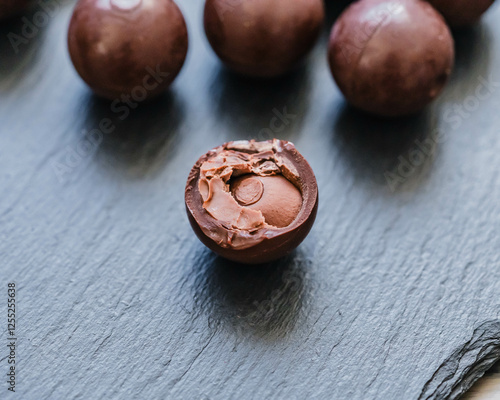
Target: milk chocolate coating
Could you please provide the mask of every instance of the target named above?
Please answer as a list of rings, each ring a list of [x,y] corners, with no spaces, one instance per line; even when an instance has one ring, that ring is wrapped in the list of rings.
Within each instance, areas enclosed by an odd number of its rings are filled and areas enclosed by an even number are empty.
[[[443,18],[428,2],[419,0],[361,0],[351,5],[339,18],[332,29],[329,46],[329,59],[331,70],[337,84],[346,98],[352,105],[373,114],[389,117],[405,115],[416,113],[433,100],[441,92],[451,73],[454,62],[454,43],[450,31]]]
[[[28,7],[32,0],[0,0],[0,19],[6,19],[14,16],[22,12]]]
[[[204,19],[205,30],[208,40],[215,52],[224,63],[233,70],[246,75],[261,77],[270,77],[282,74],[290,70],[310,51],[317,39],[321,30],[324,18],[324,9],[323,0],[207,0],[205,4]]]
[[[428,0],[445,18],[451,27],[462,27],[476,23],[484,12],[493,4],[494,0]]]
[[[314,174],[308,163],[290,142],[275,139],[266,142],[245,141],[229,142],[210,151],[201,157],[192,168],[187,181],[185,192],[185,200],[188,217],[193,229],[201,241],[213,251],[225,258],[242,263],[253,264],[265,263],[283,257],[299,245],[308,234],[314,222],[318,204],[318,189]]]
[[[77,4],[70,23],[68,35],[69,52],[75,68],[82,78],[98,95],[111,99],[119,98],[122,94],[128,96],[133,95],[135,90],[137,94],[134,100],[142,100],[146,91],[146,98],[151,98],[163,92],[175,78],[182,67],[186,56],[188,45],[187,29],[182,13],[172,0],[80,0]]]

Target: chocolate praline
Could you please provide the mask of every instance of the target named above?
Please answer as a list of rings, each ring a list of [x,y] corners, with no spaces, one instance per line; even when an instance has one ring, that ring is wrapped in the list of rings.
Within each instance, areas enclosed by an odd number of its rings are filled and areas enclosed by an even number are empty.
[[[14,16],[20,13],[30,6],[31,0],[0,0],[0,20],[9,18]]]
[[[249,264],[259,264],[275,260],[288,254],[302,242],[309,232],[315,220],[318,204],[318,190],[314,173],[308,163],[291,142],[275,139],[266,142],[244,141],[229,142],[209,151],[198,160],[190,172],[185,189],[185,204],[190,223],[198,238],[210,249],[223,257],[237,262]]]
[[[172,0],[80,0],[77,4],[70,23],[68,34],[68,44],[70,56],[77,71],[85,82],[100,96],[112,99],[132,96],[133,100],[140,101],[151,98],[163,92],[175,78],[181,69],[186,56],[188,45],[187,29],[182,13]]]
[[[494,3],[494,0],[428,0],[445,18],[451,27],[464,27],[476,23],[484,12]]]
[[[207,0],[205,4],[204,19],[205,30],[208,40],[216,54],[227,66],[235,71],[245,75],[261,77],[271,77],[283,74],[291,69],[310,51],[319,35],[324,19],[324,0]]]
[[[348,101],[356,107],[376,115],[390,117],[406,115],[416,113],[437,97],[445,85],[451,73],[454,62],[454,43],[450,31],[443,18],[428,2],[420,0],[361,0],[348,7],[334,25],[330,38],[329,49],[329,60],[332,73],[338,86]]]

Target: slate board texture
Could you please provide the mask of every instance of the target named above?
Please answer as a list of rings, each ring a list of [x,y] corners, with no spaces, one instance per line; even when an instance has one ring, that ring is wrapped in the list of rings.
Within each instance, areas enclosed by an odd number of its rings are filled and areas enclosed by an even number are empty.
[[[18,284],[18,359],[17,394],[8,393],[3,382],[0,398],[39,399],[409,399],[458,399],[500,356],[500,39],[500,7],[494,7],[477,27],[456,33],[457,63],[451,82],[438,102],[417,117],[394,121],[376,120],[347,107],[329,73],[326,58],[327,31],[344,3],[330,4],[325,33],[305,65],[287,77],[268,82],[245,80],[224,70],[210,49],[202,31],[202,1],[179,1],[189,26],[190,48],[185,67],[170,91],[158,101],[137,106],[123,121],[107,102],[94,98],[73,70],[66,50],[66,31],[74,2],[60,1],[47,25],[14,53],[6,34],[21,32],[23,24],[19,19],[2,26],[0,37],[0,279],[6,300],[8,281]],[[191,231],[183,206],[184,184],[191,166],[206,150],[231,139],[269,139],[273,115],[284,110],[293,115],[272,136],[293,141],[315,170],[321,193],[317,220],[308,239],[289,257],[266,267],[246,267],[222,260],[203,247]],[[110,118],[116,128],[99,142],[89,133],[105,118]],[[8,370],[4,355],[0,363],[2,375]],[[387,171],[394,171],[389,185]]]

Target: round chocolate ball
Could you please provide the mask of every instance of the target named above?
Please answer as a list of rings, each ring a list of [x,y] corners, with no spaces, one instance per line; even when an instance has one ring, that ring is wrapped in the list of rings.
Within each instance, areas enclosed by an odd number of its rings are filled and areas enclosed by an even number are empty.
[[[280,75],[292,69],[310,51],[319,35],[324,19],[324,0],[207,0],[205,4],[204,23],[206,35],[214,51],[227,66],[235,71],[245,75],[260,77],[271,77]]]
[[[28,7],[32,0],[0,0],[0,19],[6,19],[14,16],[22,12]]]
[[[332,73],[337,84],[348,101],[354,106],[373,114],[388,117],[401,116],[416,113],[433,100],[441,92],[451,73],[454,62],[454,42],[450,31],[443,18],[428,2],[420,0],[361,0],[351,5],[339,18],[332,29],[329,46],[329,60]]]
[[[266,142],[245,141],[229,142],[210,151],[201,157],[193,167],[188,178],[185,191],[185,201],[188,217],[193,229],[201,241],[210,249],[225,258],[242,263],[251,264],[259,264],[275,260],[289,253],[300,244],[310,231],[315,219],[318,203],[318,189],[314,174],[308,163],[290,142],[275,139]]]
[[[80,0],[77,4],[70,23],[68,34],[68,43],[70,56],[77,71],[83,79],[98,96],[125,101],[130,98],[136,101],[140,101],[151,98],[161,93],[171,84],[181,69],[186,56],[188,45],[187,29],[183,15],[173,0]]]
[[[451,27],[461,27],[471,25],[478,21],[483,13],[493,4],[494,0],[428,0],[445,18]]]

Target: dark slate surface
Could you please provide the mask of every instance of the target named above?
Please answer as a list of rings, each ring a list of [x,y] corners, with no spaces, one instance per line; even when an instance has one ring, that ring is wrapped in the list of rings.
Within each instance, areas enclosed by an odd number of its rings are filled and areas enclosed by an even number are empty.
[[[73,70],[66,51],[65,36],[73,2],[61,2],[47,26],[14,53],[7,39],[7,32],[21,33],[22,21],[3,25],[0,37],[0,245],[2,285],[13,280],[18,283],[18,381],[16,399],[265,399],[457,399],[500,355],[500,212],[500,85],[500,7],[494,8],[478,27],[457,34],[457,66],[452,80],[439,102],[417,117],[392,122],[373,119],[347,108],[328,71],[325,54],[327,31],[306,65],[288,77],[271,82],[253,82],[233,76],[222,69],[209,48],[201,29],[202,2],[185,1],[180,4],[190,28],[190,48],[186,65],[171,91],[155,103],[140,105],[121,121],[107,103],[92,96]],[[315,170],[320,188],[320,205],[317,222],[307,240],[288,258],[267,267],[246,267],[223,261],[206,250],[192,233],[184,213],[183,192],[188,171],[196,159],[208,149],[230,139],[267,138],[275,110],[285,110],[293,115],[274,136],[294,141]],[[117,128],[100,142],[88,145],[88,133],[109,117]],[[407,177],[386,183],[387,172],[399,169]],[[482,79],[493,80],[488,89],[480,88]],[[469,107],[466,116],[452,106]],[[399,157],[411,158],[416,166],[408,165]],[[419,146],[426,146],[427,155],[418,154]],[[0,399],[9,396],[4,383]],[[337,11],[330,10],[329,25]]]

